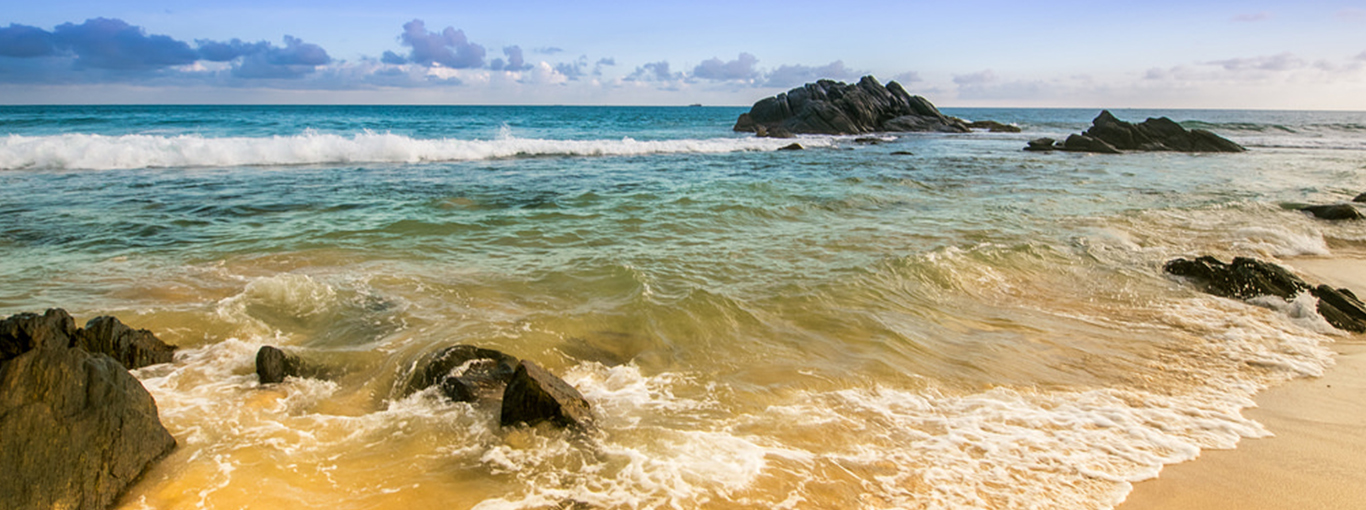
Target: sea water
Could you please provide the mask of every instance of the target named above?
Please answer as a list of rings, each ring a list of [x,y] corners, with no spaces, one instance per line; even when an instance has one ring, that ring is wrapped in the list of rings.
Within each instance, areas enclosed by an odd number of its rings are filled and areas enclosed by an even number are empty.
[[[107,313],[180,347],[173,362],[137,370],[180,446],[127,492],[122,509],[703,508],[1111,508],[1163,466],[1269,432],[1240,412],[1267,385],[1320,374],[1332,365],[1331,343],[1347,338],[1314,313],[1313,297],[1252,304],[1205,295],[1160,269],[1172,257],[1249,255],[1293,267],[1297,257],[1359,257],[1366,252],[1366,225],[1313,220],[1296,206],[1345,201],[1366,188],[1366,113],[1115,110],[1127,121],[1166,115],[1191,128],[1211,129],[1250,148],[1239,154],[1134,153],[1121,155],[1023,152],[1027,140],[1083,131],[1098,110],[946,109],[953,116],[1015,123],[1023,133],[884,134],[874,141],[824,135],[777,141],[729,131],[741,108],[273,106],[0,106],[0,314],[65,307],[81,322]],[[592,405],[597,427],[589,433],[497,425],[497,409],[445,400],[434,389],[405,396],[400,389],[422,356],[455,343],[494,348],[541,364],[576,387]],[[260,386],[252,362],[262,345],[277,345],[327,369],[326,377]],[[775,151],[795,140],[807,150]]]

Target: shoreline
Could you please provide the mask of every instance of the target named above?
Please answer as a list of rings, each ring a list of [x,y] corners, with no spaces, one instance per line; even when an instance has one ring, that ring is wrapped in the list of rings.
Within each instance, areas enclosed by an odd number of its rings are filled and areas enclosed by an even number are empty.
[[[1166,510],[1357,509],[1366,501],[1366,397],[1366,334],[1338,337],[1331,347],[1336,353],[1335,366],[1328,368],[1322,378],[1292,380],[1261,392],[1254,398],[1258,407],[1244,409],[1244,415],[1263,424],[1275,435],[1264,438],[1243,438],[1234,450],[1203,450],[1197,459],[1164,467],[1157,478],[1138,482],[1118,510]],[[1315,281],[1366,293],[1366,258],[1298,258],[1285,261],[1287,266]]]

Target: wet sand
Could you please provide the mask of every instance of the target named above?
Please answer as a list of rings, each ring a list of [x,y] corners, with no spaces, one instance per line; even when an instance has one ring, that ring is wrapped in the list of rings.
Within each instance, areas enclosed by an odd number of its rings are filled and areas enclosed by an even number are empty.
[[[1366,509],[1366,334],[1340,337],[1333,347],[1338,354],[1336,366],[1329,368],[1323,378],[1293,381],[1263,392],[1256,397],[1258,408],[1245,410],[1245,415],[1264,424],[1275,437],[1242,440],[1235,450],[1206,450],[1194,461],[1165,467],[1158,478],[1139,483],[1119,510],[1320,509]],[[1366,291],[1366,259],[1305,259],[1291,260],[1286,264],[1312,282],[1350,288],[1360,296]]]

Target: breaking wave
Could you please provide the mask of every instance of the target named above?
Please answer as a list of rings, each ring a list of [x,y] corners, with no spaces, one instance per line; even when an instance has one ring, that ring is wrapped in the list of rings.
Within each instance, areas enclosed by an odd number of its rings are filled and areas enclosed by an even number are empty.
[[[493,140],[421,139],[400,135],[367,131],[349,136],[311,132],[293,136],[213,138],[195,135],[178,136],[69,134],[46,136],[11,135],[0,140],[0,170],[41,169],[87,169],[96,170],[150,168],[262,166],[364,163],[424,163],[563,156],[624,156],[687,153],[718,153],[773,150],[792,142],[788,140],[749,137],[729,138],[659,140],[637,140],[627,137],[614,140],[569,140],[506,138]],[[830,140],[802,139],[808,145],[829,145]]]

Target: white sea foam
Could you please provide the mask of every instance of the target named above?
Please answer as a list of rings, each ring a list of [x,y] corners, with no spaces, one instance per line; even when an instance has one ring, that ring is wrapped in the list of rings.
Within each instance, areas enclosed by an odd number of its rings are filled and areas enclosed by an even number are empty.
[[[516,138],[506,135],[493,140],[422,139],[387,133],[366,132],[348,136],[310,132],[293,136],[212,138],[196,135],[160,136],[142,134],[115,136],[76,134],[41,136],[12,135],[0,139],[0,170],[29,169],[122,169],[160,167],[212,167],[368,163],[419,163],[555,156],[620,156],[679,153],[714,153],[773,150],[792,142],[787,140],[754,137],[670,140],[636,140],[628,137],[614,140],[561,140]],[[832,138],[803,138],[802,144],[814,146],[831,145]]]

